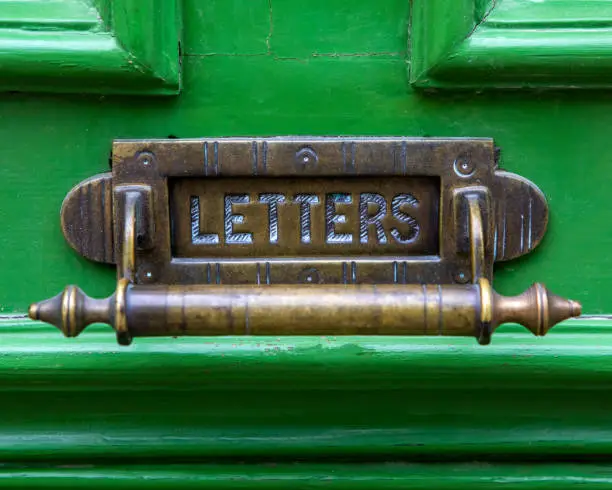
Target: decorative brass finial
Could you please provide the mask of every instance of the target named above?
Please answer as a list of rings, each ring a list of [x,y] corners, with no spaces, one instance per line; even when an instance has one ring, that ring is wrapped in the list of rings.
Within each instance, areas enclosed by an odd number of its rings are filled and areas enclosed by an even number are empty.
[[[491,326],[489,334],[484,327],[479,341],[484,344],[490,342],[490,335],[497,326],[506,323],[517,323],[525,327],[537,336],[543,336],[555,325],[567,319],[580,316],[582,308],[580,303],[572,300],[563,298],[549,292],[547,288],[541,283],[536,283],[520,295],[509,297],[500,295],[493,291],[487,279],[480,279],[479,283],[482,299],[482,313],[481,320],[485,326],[489,322]]]

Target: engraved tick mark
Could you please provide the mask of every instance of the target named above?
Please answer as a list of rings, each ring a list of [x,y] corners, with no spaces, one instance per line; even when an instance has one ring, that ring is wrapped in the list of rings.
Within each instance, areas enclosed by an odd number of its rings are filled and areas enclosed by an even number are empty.
[[[494,260],[496,260],[498,251],[497,252],[498,242],[498,231],[496,227],[494,234],[494,247],[493,245],[494,253]]]
[[[255,177],[258,173],[257,171],[258,159],[258,146],[256,141],[252,141],[252,172]]]
[[[521,225],[520,244],[520,248],[521,252],[524,252],[525,248],[525,218],[524,214],[521,214]]]
[[[351,173],[355,171],[356,161],[356,143],[354,142],[346,143],[348,142],[343,142],[341,146],[342,155],[343,161],[343,168],[346,173]],[[349,145],[349,149],[350,155],[347,155],[347,144]]]
[[[106,180],[103,179],[101,182],[101,207],[103,211],[101,214],[101,228],[103,231],[102,238],[102,242],[103,256],[107,261],[107,251],[108,249],[106,241],[106,232],[105,234],[106,226]],[[112,250],[113,246],[111,249],[111,261],[114,261],[114,251]]]
[[[208,154],[208,142],[204,142],[204,172],[206,177],[208,174],[209,157]]]
[[[532,248],[532,232],[533,228],[532,215],[532,209],[533,199],[531,196],[529,202],[528,224],[528,249],[531,250]]]
[[[506,217],[505,208],[504,211],[502,225],[502,252],[501,257],[504,258],[505,256],[506,247],[507,241]]]
[[[214,169],[215,175],[218,175],[219,171],[219,144],[216,140],[213,145],[214,163]]]

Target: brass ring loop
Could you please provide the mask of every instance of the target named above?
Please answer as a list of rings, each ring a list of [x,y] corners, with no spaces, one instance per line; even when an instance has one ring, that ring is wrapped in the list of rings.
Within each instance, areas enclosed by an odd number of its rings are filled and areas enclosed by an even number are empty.
[[[125,204],[125,217],[123,235],[122,264],[123,266],[122,277],[126,278],[132,281],[134,280],[135,262],[135,249],[136,245],[135,240],[136,212],[136,199],[127,192]]]
[[[127,290],[131,286],[131,282],[127,278],[122,278],[118,280],[115,296],[114,326],[119,344],[126,345],[131,343],[131,337],[128,330],[126,311]]]

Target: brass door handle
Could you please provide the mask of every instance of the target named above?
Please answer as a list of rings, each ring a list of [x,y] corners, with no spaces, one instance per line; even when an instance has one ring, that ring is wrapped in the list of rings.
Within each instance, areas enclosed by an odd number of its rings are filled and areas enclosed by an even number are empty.
[[[117,240],[112,253],[116,258],[118,282],[115,294],[105,299],[91,299],[75,286],[68,286],[62,294],[29,307],[29,317],[56,325],[67,337],[77,336],[90,323],[109,323],[115,330],[120,344],[129,344],[133,337],[186,335],[449,335],[450,336],[474,336],[483,344],[489,343],[492,332],[502,323],[515,322],[542,336],[558,322],[581,314],[580,303],[553,295],[541,284],[536,284],[519,296],[507,297],[497,294],[491,286],[493,263],[499,255],[504,259],[529,252],[541,238],[546,222],[538,223],[534,216],[548,217],[544,198],[536,187],[525,179],[496,170],[489,142],[479,141],[359,141],[365,155],[393,155],[389,165],[411,149],[423,162],[415,168],[415,194],[421,191],[426,198],[439,186],[431,177],[440,174],[441,197],[432,205],[430,213],[441,213],[439,218],[445,230],[439,256],[412,261],[411,266],[421,279],[414,283],[406,281],[406,259],[404,259],[404,284],[397,280],[397,259],[369,261],[370,273],[360,285],[353,270],[353,284],[260,284],[260,262],[226,262],[243,277],[244,271],[256,264],[257,284],[220,284],[220,261],[208,262],[208,284],[192,284],[195,271],[201,274],[203,263],[173,262],[166,228],[175,228],[168,215],[168,202],[158,203],[152,196],[168,196],[169,174],[176,171],[182,180],[190,172],[202,179],[200,164],[192,165],[188,157],[181,157],[182,143],[117,143],[121,157],[111,175],[88,181],[86,193],[78,187],[67,197],[61,214],[65,233],[75,248],[90,257],[107,257],[108,246],[93,248],[92,243],[104,243],[109,233],[91,238],[97,223],[110,229]],[[200,231],[198,199],[193,197],[193,183],[176,185],[169,201],[180,199],[180,189],[187,188],[192,222],[187,228],[192,243],[218,246],[219,235]],[[324,162],[318,161],[317,150],[326,155],[332,154],[337,142],[325,140],[309,142],[306,150],[299,150],[297,164],[303,165],[305,155],[320,166],[312,172],[320,172]],[[148,264],[157,264],[158,275],[166,274],[172,284],[148,284],[142,273],[145,256]],[[184,161],[193,170],[168,169],[154,159],[171,145],[171,161]],[[386,237],[381,217],[378,222],[369,215],[368,201],[359,211],[365,214],[365,242],[369,225]],[[81,209],[84,204],[83,194],[89,197],[85,204],[113,202],[113,215],[107,209]],[[246,147],[240,142],[225,142],[232,160],[241,163],[235,154]],[[233,214],[231,201],[224,224],[227,235],[232,236]],[[89,229],[90,237],[75,246],[74,230]],[[425,250],[437,240],[430,240],[428,245],[401,238],[406,249],[420,245]],[[100,216],[86,226],[70,223],[85,216]],[[276,260],[280,267],[294,268],[298,260]],[[393,285],[378,279],[393,267]],[[279,142],[279,154],[284,155],[286,147],[297,144],[292,140]],[[457,157],[448,164],[446,154],[472,155],[473,161]],[[185,209],[180,205],[173,211],[179,230],[185,228],[177,216]],[[224,146],[215,141],[213,147],[216,160],[222,155]],[[436,233],[438,216],[431,216],[429,234]],[[217,285],[210,278],[211,263],[217,266]],[[278,248],[279,209],[275,223],[274,240]],[[520,233],[520,242],[508,240],[505,234]],[[253,142],[253,158],[257,159],[257,145],[268,145],[268,142]],[[277,170],[288,161],[266,163]],[[381,211],[386,196],[375,195]],[[450,272],[460,270],[462,273],[449,282]],[[326,260],[347,267],[340,259]],[[263,195],[282,197],[289,192]],[[405,167],[400,173],[404,177],[410,173]],[[190,145],[187,155],[197,154]],[[210,143],[203,142],[205,156]],[[322,202],[328,194],[310,202]],[[325,172],[332,173],[333,160]],[[346,160],[345,146],[340,155]],[[266,268],[272,259],[257,259],[266,261]]]
[[[521,323],[537,336],[543,335],[558,322],[580,314],[580,304],[551,294],[540,284],[536,284],[519,296],[506,298],[493,291],[487,279],[481,278],[475,285],[311,285],[225,286],[198,285],[192,286],[152,286],[134,285],[124,279],[119,281],[116,292],[105,300],[91,299],[75,286],[68,286],[63,293],[30,307],[29,317],[53,324],[68,337],[76,337],[88,324],[105,323],[114,327],[121,344],[130,344],[132,337],[163,336],[265,335],[429,335],[474,336],[482,343],[488,343],[491,334],[499,324],[510,322]]]

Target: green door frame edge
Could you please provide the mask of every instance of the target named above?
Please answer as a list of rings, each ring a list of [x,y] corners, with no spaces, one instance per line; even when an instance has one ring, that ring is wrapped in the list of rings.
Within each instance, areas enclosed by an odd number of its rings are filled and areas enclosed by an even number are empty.
[[[180,56],[181,22],[180,2],[176,0],[97,0],[96,5],[98,22],[88,21],[63,22],[61,16],[68,16],[69,12],[49,12],[50,18],[36,16],[37,4],[47,0],[35,0],[26,12],[22,12],[23,18],[9,18],[0,23],[0,91],[82,93],[151,95],[173,95],[179,93],[181,86],[181,65]],[[5,17],[11,14],[0,12]]]

